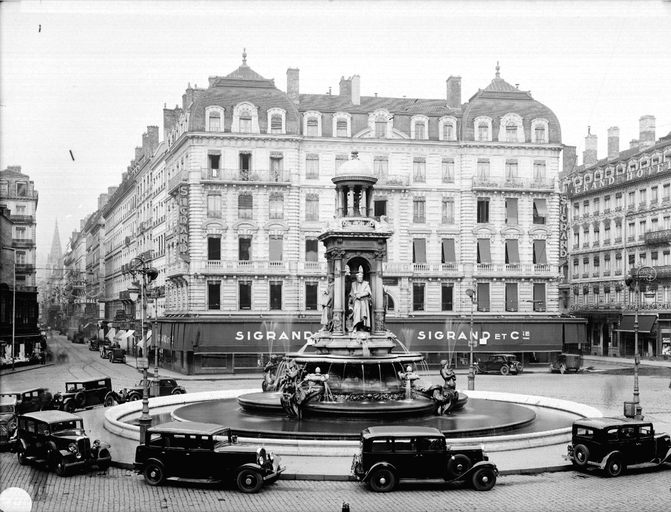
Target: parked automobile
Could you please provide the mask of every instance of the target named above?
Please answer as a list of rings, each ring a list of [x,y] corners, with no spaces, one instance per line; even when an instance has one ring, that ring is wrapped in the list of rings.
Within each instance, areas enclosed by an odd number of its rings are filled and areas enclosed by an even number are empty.
[[[85,336],[83,332],[74,332],[72,335],[72,343],[83,344],[85,343]]]
[[[582,371],[583,359],[582,355],[562,353],[558,355],[554,361],[550,365],[550,372],[558,372],[563,374],[569,371],[574,371],[577,373]]]
[[[111,462],[110,444],[97,440],[91,442],[85,432],[82,417],[61,411],[40,411],[21,415],[18,419],[18,426],[13,444],[13,450],[17,452],[18,463],[22,465],[33,462],[38,463],[45,463],[60,476],[64,476],[74,469],[87,468],[95,465],[101,470],[106,470]]]
[[[354,455],[352,466],[352,473],[358,480],[366,483],[371,490],[378,492],[389,492],[395,488],[399,480],[408,479],[438,479],[446,481],[464,481],[470,483],[475,490],[486,491],[494,487],[498,473],[497,467],[489,461],[488,457],[481,448],[452,448],[447,445],[445,437],[440,430],[429,427],[378,426],[365,429],[361,432],[360,452]]]
[[[17,415],[24,414],[30,412],[46,409],[50,407],[53,397],[47,388],[43,387],[34,387],[21,390],[10,391],[8,390],[4,390],[0,393],[0,397],[7,396],[12,396],[16,398],[16,411]]]
[[[108,359],[109,357],[109,353],[111,350],[113,346],[119,346],[118,344],[114,344],[107,339],[106,339],[101,342],[100,342],[98,346],[99,346],[100,357],[104,359]]]
[[[145,380],[141,379],[136,386],[129,388],[124,388],[119,393],[112,391],[105,397],[104,406],[110,406],[115,403],[124,403],[128,401],[142,400]],[[158,394],[155,394],[156,384],[156,379],[149,377],[149,397],[174,395],[186,393],[186,389],[182,386],[178,385],[175,379],[167,378],[162,378],[158,379]]]
[[[523,371],[523,366],[521,362],[517,360],[516,356],[512,354],[492,354],[486,359],[478,359],[475,368],[476,373],[485,373],[492,372],[499,373],[503,375],[514,374],[521,374]]]
[[[91,338],[89,341],[89,350],[94,351],[98,351],[99,349],[99,340],[95,338]]]
[[[110,362],[115,363],[117,362],[124,363],[126,362],[126,351],[119,346],[112,346],[108,352],[108,358]]]
[[[146,444],[141,444],[137,447],[134,466],[136,471],[143,474],[146,482],[150,485],[159,485],[169,478],[176,478],[218,480],[235,482],[239,490],[246,493],[257,493],[264,485],[274,483],[284,469],[280,464],[280,458],[268,452],[262,447],[244,446],[237,444],[237,436],[231,434],[230,429],[214,424],[194,422],[170,422],[147,429],[148,440]]]
[[[11,395],[0,396],[0,447],[7,446],[10,442],[10,440],[14,434],[17,424],[16,413],[17,400],[15,396]]]
[[[572,462],[574,466],[580,469],[591,467],[596,467],[606,472],[608,476],[615,477],[620,475],[630,466],[671,464],[671,438],[667,433],[655,434],[652,423],[640,420],[602,417],[604,418],[590,418],[578,420],[573,423],[571,443],[567,446],[568,452],[566,458]]]
[[[100,377],[102,378],[84,381],[71,381],[65,383],[65,393],[59,392],[55,394],[51,406],[52,409],[57,409],[69,412],[94,405],[103,404],[107,395],[112,389],[111,378],[107,377]]]

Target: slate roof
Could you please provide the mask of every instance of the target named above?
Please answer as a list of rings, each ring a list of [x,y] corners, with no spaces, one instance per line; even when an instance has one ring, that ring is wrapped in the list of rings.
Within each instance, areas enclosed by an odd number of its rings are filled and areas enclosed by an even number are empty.
[[[461,110],[448,107],[445,99],[397,98],[392,97],[366,96],[360,96],[360,105],[354,105],[349,96],[321,94],[300,94],[299,99],[299,107],[302,112],[313,110],[325,112],[371,113],[379,109],[385,109],[392,113],[412,115],[421,114],[429,116],[458,115]]]

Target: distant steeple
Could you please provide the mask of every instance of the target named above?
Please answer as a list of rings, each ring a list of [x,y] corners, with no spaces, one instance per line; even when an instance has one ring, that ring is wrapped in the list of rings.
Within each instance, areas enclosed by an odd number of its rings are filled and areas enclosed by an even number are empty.
[[[500,78],[500,68],[499,61],[497,61],[496,68],[495,67],[496,71],[495,76],[496,78]]]
[[[247,65],[247,61],[246,63],[247,57],[246,48],[243,48],[242,59],[243,57],[242,63],[245,67]]]
[[[51,248],[48,258],[47,262],[47,266],[49,271],[59,268],[62,255],[62,250],[58,228],[58,223],[56,218],[54,231]]]

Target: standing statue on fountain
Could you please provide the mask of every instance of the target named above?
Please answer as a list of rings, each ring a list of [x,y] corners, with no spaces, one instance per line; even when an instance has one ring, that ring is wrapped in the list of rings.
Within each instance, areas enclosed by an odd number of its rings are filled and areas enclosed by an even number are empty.
[[[322,331],[333,331],[333,295],[334,283],[332,278],[329,278],[329,282],[327,288],[323,291],[320,303],[322,310],[321,321]]]
[[[370,331],[371,325],[371,300],[372,292],[369,283],[363,279],[364,276],[362,267],[360,265],[356,276],[356,280],[352,283],[349,300],[352,311],[352,331]]]

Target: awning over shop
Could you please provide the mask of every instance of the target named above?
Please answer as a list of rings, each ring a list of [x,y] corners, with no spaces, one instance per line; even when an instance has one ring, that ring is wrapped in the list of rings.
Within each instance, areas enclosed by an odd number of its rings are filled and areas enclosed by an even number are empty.
[[[117,331],[113,339],[116,340],[120,340],[118,341],[125,339],[126,330],[120,329],[121,330]]]
[[[121,340],[124,340],[133,335],[135,331],[133,330],[127,330],[129,331],[125,331],[121,336]]]
[[[116,329],[114,328],[110,328],[106,336],[110,341],[113,341],[116,333]]]
[[[650,315],[638,314],[638,332],[640,333],[649,334],[653,329],[657,319],[657,315]],[[623,314],[620,327],[615,331],[633,333],[634,331],[634,326],[635,314]]]

